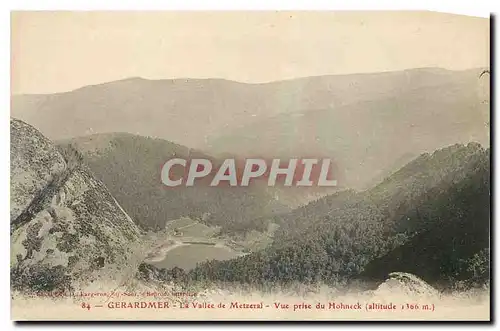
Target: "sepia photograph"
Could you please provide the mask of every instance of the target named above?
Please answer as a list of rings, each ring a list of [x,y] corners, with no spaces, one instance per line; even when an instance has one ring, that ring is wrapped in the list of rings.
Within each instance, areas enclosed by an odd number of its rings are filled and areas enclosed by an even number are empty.
[[[491,321],[491,173],[491,31],[494,18],[433,11],[346,10],[304,11],[52,11],[11,11],[10,170],[10,288],[11,320],[21,321]]]

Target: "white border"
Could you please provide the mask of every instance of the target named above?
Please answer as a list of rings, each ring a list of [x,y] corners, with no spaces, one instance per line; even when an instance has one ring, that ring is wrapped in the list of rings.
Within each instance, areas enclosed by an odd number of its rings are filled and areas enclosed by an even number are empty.
[[[17,10],[426,10],[482,17],[489,17],[491,12],[498,12],[500,1],[461,1],[455,0],[439,1],[435,0],[407,1],[388,0],[368,1],[353,0],[349,1],[325,0],[285,0],[281,1],[269,0],[251,0],[247,1],[227,0],[204,1],[200,0],[171,0],[163,2],[151,0],[134,1],[130,0],[75,0],[71,1],[53,0],[38,1],[32,0],[4,1],[0,2],[1,9],[0,14],[0,40],[3,44],[0,50],[2,56],[0,58],[4,61],[0,67],[1,84],[0,88],[5,92],[1,94],[1,102],[3,119],[0,123],[0,153],[5,159],[0,164],[1,180],[0,184],[2,197],[0,206],[4,219],[4,228],[1,232],[2,254],[1,271],[2,289],[1,319],[6,330],[14,329],[14,325],[10,321],[10,308],[9,268],[7,262],[10,258],[9,231],[6,223],[9,218],[9,165],[10,155],[9,144],[10,140],[8,119],[10,111],[10,10]],[[433,329],[439,326],[425,324],[416,326],[428,329]],[[266,326],[262,325],[255,325],[259,329],[274,328],[279,325]],[[178,329],[180,325],[161,325],[169,329]],[[104,329],[104,325],[92,325],[95,330]],[[495,278],[495,298],[498,291],[498,283]],[[495,249],[495,262],[498,262],[498,249]],[[498,238],[498,224],[493,238]],[[344,325],[334,325],[329,327],[340,328]],[[68,329],[72,326],[66,325],[59,328]],[[495,138],[495,146],[498,145],[499,138]],[[351,325],[351,327],[362,327],[362,325]],[[494,219],[499,219],[496,211]],[[195,327],[184,325],[187,329]],[[494,92],[498,95],[497,86]],[[494,40],[498,44],[498,36]],[[393,324],[397,328],[402,325]],[[497,179],[494,184],[499,184]],[[497,197],[494,202],[499,202]],[[51,328],[52,324],[45,327]]]

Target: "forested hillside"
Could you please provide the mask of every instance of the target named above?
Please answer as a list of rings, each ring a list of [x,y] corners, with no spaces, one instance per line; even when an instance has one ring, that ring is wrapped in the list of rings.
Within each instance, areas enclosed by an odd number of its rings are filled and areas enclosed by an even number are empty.
[[[143,228],[153,230],[164,228],[166,222],[185,216],[212,225],[221,226],[223,231],[232,231],[254,226],[245,220],[271,215],[289,210],[273,199],[263,190],[256,186],[246,188],[240,187],[229,189],[222,187],[208,187],[209,182],[201,180],[191,187],[167,187],[160,181],[161,167],[167,160],[174,157],[187,159],[196,158],[211,159],[215,167],[218,161],[198,151],[164,140],[123,133],[100,134],[77,138],[62,142],[61,145],[71,145],[83,154],[84,160],[99,179],[103,181],[113,195],[131,217]],[[182,168],[172,168],[174,172],[173,176],[181,176]]]
[[[358,193],[347,191],[323,198],[302,208],[295,210],[282,220],[282,227],[276,235],[273,245],[264,250],[234,260],[217,262],[213,261],[200,265],[186,276],[191,281],[222,281],[248,283],[256,285],[279,283],[322,281],[328,283],[343,279],[382,277],[393,271],[409,271],[431,282],[439,282],[448,287],[454,279],[467,279],[485,269],[484,257],[489,247],[489,218],[490,212],[489,181],[490,151],[475,143],[464,145],[454,145],[429,154],[423,154],[370,190]]]
[[[397,228],[397,232],[414,233],[414,235],[407,243],[372,261],[366,266],[363,276],[370,278],[382,279],[393,270],[401,270],[419,275],[432,282],[445,282],[451,280],[471,280],[475,282],[485,282],[489,277],[489,245],[490,197],[489,158],[484,158],[473,171],[469,173],[467,177],[453,185],[444,192],[436,192],[431,199],[425,201],[408,213],[408,223],[401,222]]]

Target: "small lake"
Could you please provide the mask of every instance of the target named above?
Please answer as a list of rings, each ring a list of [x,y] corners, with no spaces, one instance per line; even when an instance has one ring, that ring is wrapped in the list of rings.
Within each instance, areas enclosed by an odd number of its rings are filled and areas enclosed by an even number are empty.
[[[194,268],[197,264],[209,260],[229,260],[241,256],[241,254],[228,248],[222,247],[217,247],[213,245],[199,244],[192,244],[190,245],[182,246],[175,248],[168,252],[166,258],[161,261],[149,263],[159,268],[163,268],[170,269],[176,266],[187,271]]]

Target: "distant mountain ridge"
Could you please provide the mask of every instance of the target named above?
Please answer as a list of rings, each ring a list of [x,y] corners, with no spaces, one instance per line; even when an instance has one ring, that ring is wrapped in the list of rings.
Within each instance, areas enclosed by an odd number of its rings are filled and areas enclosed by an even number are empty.
[[[314,154],[319,157],[334,157],[346,173],[346,186],[362,188],[392,170],[393,163],[409,153],[414,155],[458,142],[478,141],[486,145],[489,140],[489,106],[482,102],[482,85],[487,78],[479,78],[482,69],[452,71],[436,68],[424,68],[393,72],[310,77],[262,84],[248,84],[218,79],[178,79],[150,80],[135,78],[85,87],[69,92],[46,95],[18,95],[11,98],[13,115],[33,125],[50,138],[58,140],[98,133],[125,132],[164,139],[203,150],[212,155],[229,153],[250,157],[256,154],[267,157]]]
[[[428,86],[438,86],[452,82],[470,78],[471,74],[476,78],[476,72],[480,73],[481,69],[455,72],[436,68],[423,68],[403,71],[346,75],[319,76],[259,84],[249,84],[219,79],[174,79],[150,80],[136,77],[117,81],[83,87],[72,91],[52,94],[20,95],[12,95],[12,114],[33,124],[53,139],[63,139],[94,133],[125,132],[161,138],[194,147],[203,147],[206,133],[218,135],[220,130],[234,127],[282,113],[290,113],[335,107],[365,100],[379,99],[397,95],[402,91]],[[175,122],[184,129],[191,127],[190,136],[174,127],[169,129],[167,120],[181,119],[183,115],[184,121]],[[56,117],[60,120],[68,120],[68,128],[51,127],[47,121]],[[154,118],[156,123],[149,123],[149,128],[144,125]],[[200,126],[202,130],[196,130]]]

